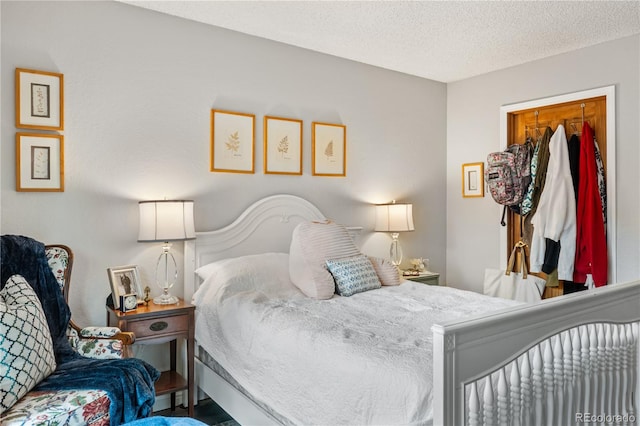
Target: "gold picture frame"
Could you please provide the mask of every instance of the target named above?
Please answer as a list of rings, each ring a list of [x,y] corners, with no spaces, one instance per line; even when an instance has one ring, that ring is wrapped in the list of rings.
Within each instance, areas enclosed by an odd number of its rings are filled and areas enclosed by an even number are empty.
[[[64,129],[63,86],[63,74],[20,68],[15,69],[15,79],[16,127],[26,129],[55,130],[60,131]]]
[[[211,109],[211,159],[210,168],[211,172],[254,173],[255,121],[255,115],[244,113],[213,109]]]
[[[263,165],[265,174],[302,175],[303,127],[303,120],[269,116],[264,116],[264,160]]]
[[[123,266],[107,268],[114,306],[115,310],[120,308],[120,296],[128,294],[136,294],[138,304],[144,303],[144,294],[140,277],[138,266],[134,265],[126,265],[128,266]]]
[[[64,139],[62,135],[40,134],[17,132],[16,137],[16,192],[64,192]]]
[[[346,125],[317,122],[312,122],[312,175],[317,176],[329,176],[342,177],[346,176]]]
[[[478,162],[476,163],[467,163],[462,165],[462,196],[465,198],[484,197],[484,162]]]

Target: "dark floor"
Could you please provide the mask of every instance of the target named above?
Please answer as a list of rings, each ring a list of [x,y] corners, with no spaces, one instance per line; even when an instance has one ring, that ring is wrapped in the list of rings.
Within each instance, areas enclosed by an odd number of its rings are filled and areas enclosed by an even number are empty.
[[[208,425],[217,425],[232,426],[237,424],[226,412],[211,399],[203,399],[194,407],[194,418]],[[175,411],[173,412],[169,409],[158,411],[153,413],[154,416],[179,417],[187,417],[187,407],[177,406]]]

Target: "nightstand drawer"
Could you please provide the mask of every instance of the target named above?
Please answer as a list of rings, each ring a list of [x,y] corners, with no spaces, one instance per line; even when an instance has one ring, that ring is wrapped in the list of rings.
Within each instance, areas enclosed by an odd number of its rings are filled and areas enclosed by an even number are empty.
[[[170,316],[137,321],[130,321],[128,324],[128,331],[134,332],[137,341],[147,338],[153,338],[165,335],[179,333],[188,331],[189,323],[189,315],[180,315],[178,316]]]

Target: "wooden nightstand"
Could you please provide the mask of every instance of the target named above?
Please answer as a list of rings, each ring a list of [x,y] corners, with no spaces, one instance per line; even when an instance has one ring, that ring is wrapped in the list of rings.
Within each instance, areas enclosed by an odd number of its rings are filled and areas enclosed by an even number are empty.
[[[439,273],[426,271],[421,273],[417,276],[403,276],[404,279],[425,284],[432,285],[439,285]]]
[[[154,344],[170,342],[170,370],[162,372],[161,376],[155,384],[156,395],[171,393],[171,410],[175,411],[175,393],[182,390],[188,390],[188,399],[187,404],[189,417],[193,417],[194,413],[194,316],[195,306],[191,305],[180,300],[178,304],[170,305],[156,305],[151,301],[148,306],[141,305],[134,311],[124,313],[107,305],[107,324],[135,334],[135,344]],[[179,337],[185,338],[187,343],[187,380],[176,372],[176,342]]]

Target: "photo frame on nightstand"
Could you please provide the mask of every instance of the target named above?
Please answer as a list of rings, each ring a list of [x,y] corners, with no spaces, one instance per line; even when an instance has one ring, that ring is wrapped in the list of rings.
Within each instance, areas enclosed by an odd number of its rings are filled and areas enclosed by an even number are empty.
[[[114,309],[120,309],[120,295],[136,294],[138,304],[144,303],[144,294],[142,290],[142,285],[138,268],[136,265],[130,265],[126,266],[112,267],[107,269],[113,299]]]

